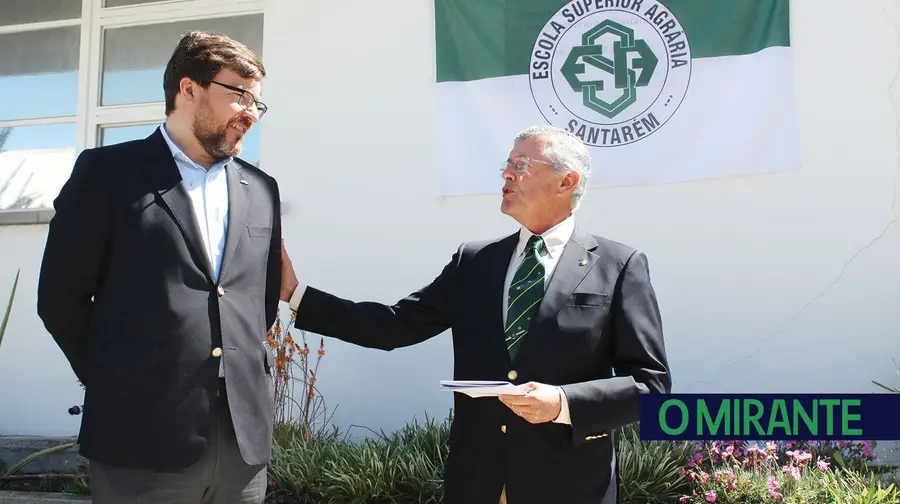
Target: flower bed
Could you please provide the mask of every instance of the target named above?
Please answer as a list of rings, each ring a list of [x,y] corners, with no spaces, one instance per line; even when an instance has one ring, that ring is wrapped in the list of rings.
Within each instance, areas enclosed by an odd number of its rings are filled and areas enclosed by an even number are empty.
[[[894,475],[879,474],[868,464],[875,459],[874,442],[799,442],[777,443],[769,441],[761,444],[737,442],[727,443],[702,443],[691,446],[693,454],[682,474],[687,476],[691,483],[691,491],[679,499],[679,503],[722,503],[789,502],[795,503],[900,502],[900,492],[892,480]]]

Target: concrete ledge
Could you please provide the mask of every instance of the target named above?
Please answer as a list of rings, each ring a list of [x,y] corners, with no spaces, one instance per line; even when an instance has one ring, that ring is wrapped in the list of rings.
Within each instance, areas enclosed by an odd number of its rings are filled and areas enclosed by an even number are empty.
[[[49,437],[27,436],[0,436],[0,472],[4,472],[26,457],[36,452],[75,441],[77,437]],[[83,460],[78,454],[78,449],[77,445],[71,448],[40,457],[27,465],[22,471],[29,473],[59,471],[63,472],[74,471]]]
[[[89,497],[60,493],[21,492],[0,491],[0,504],[90,504],[91,500]]]
[[[27,225],[44,224],[49,223],[52,218],[55,214],[55,210],[51,208],[39,208],[37,209],[6,209],[0,210],[0,226]]]

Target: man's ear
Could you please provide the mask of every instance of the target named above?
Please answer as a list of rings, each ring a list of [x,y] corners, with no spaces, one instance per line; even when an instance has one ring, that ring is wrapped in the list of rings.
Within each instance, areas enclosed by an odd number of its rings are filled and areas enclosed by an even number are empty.
[[[575,188],[579,181],[580,177],[578,173],[572,170],[560,179],[560,184],[559,188],[561,193],[567,192]]]
[[[194,102],[197,98],[196,94],[198,87],[197,83],[187,77],[183,77],[179,82],[179,90],[185,101],[190,102]]]

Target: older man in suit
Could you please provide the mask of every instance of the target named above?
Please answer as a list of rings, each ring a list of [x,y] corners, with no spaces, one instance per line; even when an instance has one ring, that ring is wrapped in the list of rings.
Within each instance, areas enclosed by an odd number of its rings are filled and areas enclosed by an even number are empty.
[[[617,502],[618,481],[613,430],[639,419],[639,395],[649,393],[667,393],[671,386],[660,315],[645,254],[626,245],[595,236],[576,225],[574,215],[584,194],[592,162],[584,144],[569,132],[548,126],[536,126],[519,133],[503,169],[502,212],[514,218],[521,226],[517,232],[501,239],[463,243],[433,282],[392,305],[345,300],[312,287],[299,284],[286,250],[283,254],[282,297],[296,313],[296,327],[364,346],[386,350],[413,345],[451,328],[454,350],[454,378],[464,380],[508,380],[520,386],[527,394],[475,399],[455,393],[455,410],[445,470],[445,501],[449,504],[612,504]]]
[[[86,150],[79,155],[71,175],[55,201],[56,213],[50,224],[38,288],[38,313],[86,389],[79,450],[89,461],[93,503],[139,502],[167,504],[262,503],[265,494],[267,462],[270,458],[274,404],[270,354],[264,346],[266,332],[275,320],[281,284],[281,229],[279,193],[275,179],[237,157],[245,134],[267,109],[258,99],[265,67],[246,46],[223,35],[192,31],[181,39],[168,64],[163,80],[167,119],[146,139]]]

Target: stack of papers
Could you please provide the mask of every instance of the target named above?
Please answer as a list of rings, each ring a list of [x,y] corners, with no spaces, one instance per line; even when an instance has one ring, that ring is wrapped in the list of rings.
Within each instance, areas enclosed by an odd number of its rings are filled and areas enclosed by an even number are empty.
[[[474,398],[483,397],[495,397],[501,395],[525,395],[526,391],[517,386],[508,382],[500,381],[480,381],[476,380],[470,381],[446,380],[441,380],[440,385],[442,390],[462,393]]]

